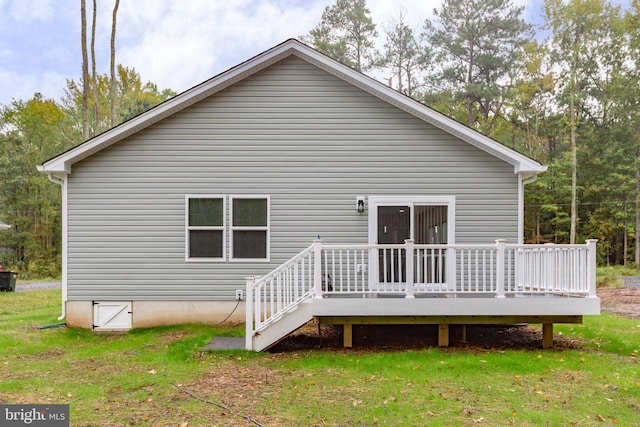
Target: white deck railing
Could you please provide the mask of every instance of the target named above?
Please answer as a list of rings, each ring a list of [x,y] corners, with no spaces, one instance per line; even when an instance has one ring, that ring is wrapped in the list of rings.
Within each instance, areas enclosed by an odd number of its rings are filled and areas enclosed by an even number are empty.
[[[268,274],[258,278],[248,277],[246,281],[246,311],[247,339],[264,329],[270,324],[277,321],[289,312],[295,309],[299,304],[313,296],[315,291],[314,280],[315,258],[313,250],[315,246],[311,246],[289,260]],[[251,327],[251,334],[248,333]]]
[[[589,240],[584,245],[525,245],[507,244],[501,239],[490,245],[421,245],[409,240],[400,245],[327,245],[318,240],[308,248],[267,275],[257,278],[247,277],[247,337],[252,336],[295,309],[301,303],[309,298],[371,297],[390,295],[411,298],[423,296],[508,297],[542,294],[570,297],[595,297],[596,240]]]

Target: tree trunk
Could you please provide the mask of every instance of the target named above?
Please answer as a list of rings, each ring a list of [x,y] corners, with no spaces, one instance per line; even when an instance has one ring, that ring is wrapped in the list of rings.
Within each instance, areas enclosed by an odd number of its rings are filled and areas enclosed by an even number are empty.
[[[100,118],[99,109],[98,88],[96,70],[95,40],[97,16],[97,0],[93,0],[93,14],[91,36],[91,65],[92,69],[91,74],[91,81],[93,100],[94,122],[90,132],[91,136],[92,136],[100,132]]]
[[[82,119],[83,139],[86,140],[89,138],[89,120],[88,115],[89,105],[89,88],[88,65],[88,58],[86,36],[86,0],[81,0],[81,39],[82,61],[82,79],[83,83],[82,94]]]
[[[469,90],[470,90],[469,86],[473,80],[474,54],[474,46],[472,40],[469,40],[469,61],[467,69],[466,86],[465,90],[467,91],[467,126],[472,127],[473,123],[473,97]]]
[[[635,205],[636,209],[635,224],[635,259],[636,269],[640,269],[640,149],[636,148],[635,155]]]
[[[626,269],[627,265],[627,257],[628,237],[628,230],[627,221],[628,217],[627,210],[627,202],[625,199],[624,206],[624,213],[623,246],[623,265]],[[637,179],[637,170],[636,172],[636,181]]]
[[[399,59],[396,65],[398,76],[398,91],[402,93],[403,91],[403,68],[401,59]]]
[[[472,127],[473,123],[473,99],[469,94],[467,97],[467,126]]]
[[[112,24],[110,46],[110,88],[109,92],[110,96],[110,126],[112,127],[116,125],[116,84],[115,61],[115,48],[116,26],[117,13],[119,5],[119,0],[116,0],[115,3],[112,16]]]
[[[406,95],[410,97],[414,96],[413,95],[413,90],[411,82],[412,74],[411,69],[409,63],[406,70],[407,86]]]

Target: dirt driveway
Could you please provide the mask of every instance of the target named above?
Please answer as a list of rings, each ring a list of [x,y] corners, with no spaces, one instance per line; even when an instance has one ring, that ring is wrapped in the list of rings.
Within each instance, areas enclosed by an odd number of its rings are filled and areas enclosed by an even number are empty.
[[[34,282],[32,283],[20,283],[16,285],[16,292],[19,292],[33,290],[56,289],[61,288],[61,282]]]
[[[598,288],[597,293],[601,300],[601,311],[632,318],[640,318],[640,277],[621,277],[620,280],[626,285],[622,288]]]

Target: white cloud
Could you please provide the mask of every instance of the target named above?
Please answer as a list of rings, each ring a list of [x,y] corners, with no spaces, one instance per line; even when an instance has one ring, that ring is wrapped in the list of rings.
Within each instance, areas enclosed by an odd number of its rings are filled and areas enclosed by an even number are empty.
[[[181,91],[201,82],[289,38],[297,38],[307,33],[320,21],[323,10],[336,2],[331,0],[302,1],[252,0],[242,0],[222,2],[198,1],[183,2],[145,0],[122,4],[118,17],[118,38],[117,61],[126,65],[134,66],[144,79],[152,81],[160,87]],[[378,27],[381,40],[384,35],[383,25],[398,17],[401,4],[406,12],[407,23],[419,31],[424,21],[442,1],[431,2],[426,7],[423,0],[406,0],[401,3],[384,0],[369,0],[367,4]]]
[[[132,2],[119,14],[118,33],[118,62],[135,67],[145,80],[151,80],[161,88],[170,88],[177,91],[182,91],[247,59],[287,39],[307,33],[319,20],[326,2],[315,2],[311,8],[305,3],[291,5],[286,2],[246,0],[242,1],[222,2],[199,1],[186,3],[180,2]]]
[[[53,71],[45,72],[41,74],[24,74],[0,69],[0,94],[8,94],[0,99],[1,104],[8,105],[14,100],[21,100],[25,101],[31,99],[35,93],[40,93],[46,98],[51,98],[58,101],[66,85],[66,80],[67,76]]]
[[[153,81],[161,89],[169,88],[181,92],[289,38],[296,38],[309,32],[320,20],[325,7],[335,4],[335,0],[128,0],[119,3],[116,49],[116,62],[137,69],[144,81]],[[0,0],[0,104],[5,104],[12,99],[29,99],[35,91],[59,99],[65,86],[64,77],[78,79],[80,74],[79,7],[77,0]],[[397,18],[402,7],[406,14],[406,23],[419,33],[426,18],[431,17],[434,8],[440,8],[444,0],[367,0],[367,5],[378,28],[380,49],[384,40],[384,27]],[[98,2],[97,63],[98,73],[107,73],[109,68],[109,46],[113,0],[102,0]],[[541,0],[513,0],[518,4],[526,5],[528,14],[533,9],[538,12]],[[87,1],[88,14],[90,15],[92,2]],[[92,22],[88,15],[88,26]]]
[[[21,22],[44,21],[51,18],[54,14],[54,9],[53,0],[31,0],[29,1],[19,1],[7,2],[8,6],[8,12],[11,19],[17,22]],[[0,7],[4,8],[6,6],[0,3]]]

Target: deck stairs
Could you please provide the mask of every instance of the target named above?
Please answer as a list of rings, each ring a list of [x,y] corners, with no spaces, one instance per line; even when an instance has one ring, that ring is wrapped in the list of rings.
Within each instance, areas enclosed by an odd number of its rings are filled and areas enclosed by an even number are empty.
[[[268,274],[259,278],[247,277],[246,306],[246,350],[261,351],[269,348],[313,319],[312,308],[315,293],[313,277],[315,273],[313,245],[300,253]]]

